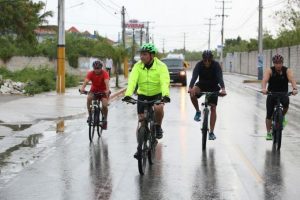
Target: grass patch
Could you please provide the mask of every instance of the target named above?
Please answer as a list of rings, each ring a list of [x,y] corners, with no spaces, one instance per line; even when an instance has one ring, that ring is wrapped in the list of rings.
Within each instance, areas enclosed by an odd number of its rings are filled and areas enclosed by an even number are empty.
[[[27,83],[25,90],[27,94],[35,94],[43,92],[47,92],[56,89],[56,73],[54,69],[50,69],[45,67],[37,69],[31,68],[26,68],[14,72],[10,71],[5,68],[0,68],[0,74],[2,75],[3,79],[10,79],[14,81],[18,81],[22,82]],[[79,77],[73,75],[67,74],[66,73],[65,82],[66,87],[74,87],[78,85],[79,81]]]

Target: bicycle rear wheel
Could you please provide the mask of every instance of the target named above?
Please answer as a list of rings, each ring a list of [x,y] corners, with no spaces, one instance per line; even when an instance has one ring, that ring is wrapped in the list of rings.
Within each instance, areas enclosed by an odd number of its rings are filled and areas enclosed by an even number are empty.
[[[208,127],[208,113],[209,115],[208,111],[209,112],[207,108],[203,110],[204,118],[203,117],[202,130],[201,128],[202,132],[202,150],[205,150],[206,148],[207,137]]]
[[[156,132],[154,131],[156,131],[154,127],[154,122],[153,125],[151,127],[150,134],[151,134],[148,141],[149,141],[149,147],[148,156],[148,160],[150,165],[154,164],[155,156],[155,152],[157,143],[158,143],[155,136],[156,136]]]
[[[98,137],[101,137],[103,129],[101,125],[99,124],[102,123],[103,123],[104,119],[104,117],[102,111],[100,110],[98,117],[98,118],[102,120],[100,121],[99,121],[97,125],[97,129]]]
[[[139,128],[138,133],[138,165],[139,173],[142,175],[146,174],[145,173],[146,165],[147,161],[148,149],[147,141],[145,137],[146,135],[146,131],[148,131],[143,126]]]

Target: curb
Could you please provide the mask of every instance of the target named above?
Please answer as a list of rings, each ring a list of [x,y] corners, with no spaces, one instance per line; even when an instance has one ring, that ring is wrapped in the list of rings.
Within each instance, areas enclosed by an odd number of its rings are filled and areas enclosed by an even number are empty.
[[[111,96],[110,94],[110,100],[112,100],[116,98],[121,95],[121,94],[125,92],[126,88],[122,88],[112,94]]]
[[[243,80],[243,83],[261,83],[261,80]]]

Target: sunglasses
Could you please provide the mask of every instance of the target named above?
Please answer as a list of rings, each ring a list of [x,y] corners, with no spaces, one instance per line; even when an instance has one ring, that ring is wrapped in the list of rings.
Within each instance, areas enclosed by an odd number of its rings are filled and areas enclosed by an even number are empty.
[[[207,59],[203,59],[203,62],[211,62],[211,60]]]
[[[94,69],[101,69],[103,67],[94,67]]]

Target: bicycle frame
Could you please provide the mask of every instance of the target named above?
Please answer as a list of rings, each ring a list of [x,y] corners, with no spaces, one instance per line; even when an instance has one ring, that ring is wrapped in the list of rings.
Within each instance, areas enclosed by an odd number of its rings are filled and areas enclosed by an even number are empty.
[[[201,127],[202,135],[202,150],[205,150],[206,148],[207,134],[209,130],[208,126],[209,116],[209,112],[210,112],[208,107],[210,106],[208,102],[209,97],[215,95],[219,95],[219,92],[202,92],[199,94],[203,94],[205,95],[205,99],[203,103],[200,105],[204,106],[203,111],[202,111],[204,118],[203,116],[202,129]]]
[[[95,129],[97,129],[98,136],[101,137],[102,132],[103,130],[101,124],[103,121],[104,123],[104,117],[102,113],[102,107],[100,98],[101,99],[104,95],[105,97],[105,93],[101,92],[97,92],[99,93],[93,93],[94,96],[93,97],[92,102],[90,106],[90,110],[89,119],[90,119],[88,123],[89,127],[89,139],[91,143],[93,140]],[[88,95],[88,93],[89,92],[85,91],[82,93]],[[101,115],[101,120],[100,117],[100,113]]]
[[[274,96],[276,99],[276,103],[274,108],[274,112],[272,118],[272,126],[273,144],[273,148],[274,148],[279,151],[281,147],[282,136],[283,124],[283,107],[280,102],[280,98],[284,97],[285,96],[289,96],[293,93],[291,92],[268,92],[267,94],[270,96]]]
[[[126,102],[128,103],[135,104],[138,102],[145,104],[144,110],[144,114],[143,119],[139,119],[139,126],[137,131],[138,153],[138,168],[141,175],[144,175],[146,166],[146,163],[147,157],[150,164],[153,164],[155,155],[155,149],[157,142],[156,137],[156,133],[154,125],[155,119],[153,106],[156,104],[163,103],[159,100],[149,101],[144,101],[138,100],[131,98],[131,100]]]

